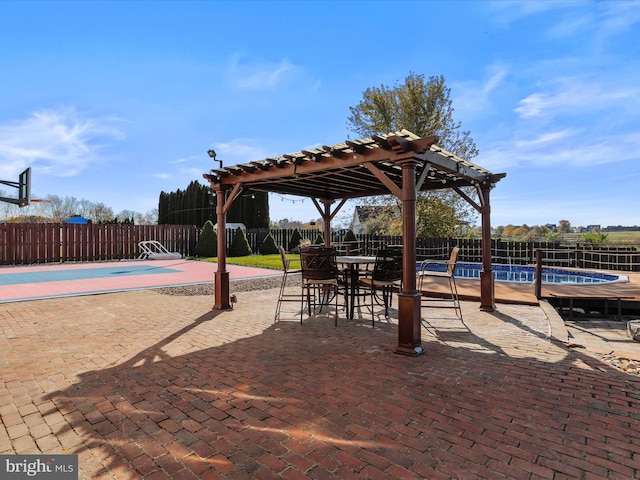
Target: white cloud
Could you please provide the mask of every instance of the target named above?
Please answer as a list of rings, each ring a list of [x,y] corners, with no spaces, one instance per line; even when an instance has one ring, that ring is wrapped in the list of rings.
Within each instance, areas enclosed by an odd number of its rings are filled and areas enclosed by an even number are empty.
[[[124,135],[113,125],[114,119],[92,118],[78,114],[72,107],[58,110],[44,109],[33,113],[26,119],[0,124],[0,174],[4,177],[14,176],[28,166],[37,166],[40,172],[56,176],[75,176],[100,159],[100,153],[111,141],[122,139]]]
[[[170,164],[181,164],[185,163],[189,161],[189,158],[183,157],[184,158],[180,158],[167,162]],[[195,158],[193,157],[189,157],[191,158]]]
[[[491,18],[496,22],[502,24],[510,24],[523,18],[548,12],[552,10],[558,10],[566,8],[573,8],[580,5],[581,2],[569,1],[529,0],[523,1],[519,0],[515,1],[507,0],[497,0],[489,3],[488,6],[491,14]]]
[[[626,134],[607,136],[594,136],[589,132],[568,129],[559,131],[550,132],[530,138],[518,138],[498,143],[484,150],[474,162],[494,172],[500,172],[521,166],[525,166],[541,168],[558,166],[567,167],[588,167],[613,163],[631,162],[635,165],[640,148],[640,131]]]
[[[615,2],[602,2],[602,19],[598,33],[601,38],[605,38],[620,35],[631,29],[632,26],[640,22],[640,3],[636,1],[619,1]]]
[[[491,94],[498,89],[507,75],[507,71],[504,67],[497,65],[493,65],[487,68],[489,77],[482,82],[478,81],[457,82],[452,85],[452,89],[455,95],[454,104],[457,112],[468,119],[487,112],[491,107]]]
[[[505,70],[501,69],[492,75],[484,85],[482,89],[483,93],[488,94],[497,88],[502,82],[506,74]]]
[[[629,100],[637,102],[640,95],[640,88],[621,85],[602,85],[596,82],[589,83],[577,78],[565,78],[550,83],[543,87],[543,91],[534,93],[520,100],[520,106],[514,109],[522,118],[543,117],[551,117],[561,114],[574,116],[589,112],[613,108],[615,103],[622,105]]]
[[[569,38],[585,34],[596,40],[596,45],[601,46],[613,37],[623,35],[632,29],[634,25],[640,22],[640,2],[634,1],[610,1],[606,2],[545,0],[537,1],[528,0],[522,1],[498,0],[487,4],[491,20],[498,24],[509,26],[528,17],[545,15],[546,34],[552,39]]]
[[[560,140],[566,139],[571,136],[575,133],[568,129],[554,132],[549,132],[541,135],[535,138],[527,140],[519,140],[515,141],[515,147],[520,150],[529,148],[538,147],[544,147],[557,142]]]
[[[241,89],[256,90],[266,90],[276,88],[284,82],[299,69],[287,59],[282,59],[278,61],[274,62],[267,61],[263,62],[242,62],[243,55],[235,55],[232,60],[229,71],[233,85],[237,88]]]

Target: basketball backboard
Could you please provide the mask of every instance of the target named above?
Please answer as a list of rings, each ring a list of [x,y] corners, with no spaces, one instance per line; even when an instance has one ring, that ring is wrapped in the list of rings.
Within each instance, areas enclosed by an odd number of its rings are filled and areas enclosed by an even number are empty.
[[[19,184],[18,188],[19,192],[19,206],[25,206],[31,204],[31,169],[30,167],[25,170],[19,175]]]
[[[13,187],[18,189],[18,198],[0,197],[0,201],[16,204],[20,207],[28,206],[31,202],[31,168],[29,167],[21,173],[20,173],[18,182],[0,180],[0,184],[2,184]]]

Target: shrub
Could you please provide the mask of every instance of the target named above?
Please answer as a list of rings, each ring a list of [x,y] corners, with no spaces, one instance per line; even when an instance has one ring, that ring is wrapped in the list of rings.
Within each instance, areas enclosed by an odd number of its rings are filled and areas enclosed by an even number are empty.
[[[299,249],[303,247],[307,247],[311,245],[312,244],[311,240],[307,239],[302,239],[300,242],[298,250]]]
[[[324,239],[322,235],[318,234],[315,240],[314,244],[319,245],[325,244],[324,243]]]
[[[239,226],[235,231],[229,251],[229,257],[249,256],[252,252],[251,248],[246,237],[245,231]]]
[[[591,232],[589,233],[584,233],[581,237],[581,241],[585,243],[594,245],[598,244],[604,244],[607,239],[608,235],[604,233]]]
[[[550,231],[545,233],[543,239],[547,242],[558,242],[562,241],[564,236],[562,232],[557,231],[553,231],[553,232]]]
[[[350,228],[345,234],[344,239],[343,237],[343,242],[355,242],[358,240],[357,239],[354,233]]]
[[[202,229],[196,249],[196,255],[200,257],[217,257],[217,234],[214,228],[212,221],[208,220],[204,225]]]
[[[342,242],[346,250],[344,251],[348,254],[354,254],[359,253],[359,246],[358,241],[353,231],[350,228],[345,234],[343,238]]]
[[[299,250],[299,246],[302,239],[301,235],[298,229],[297,228],[293,231],[289,244],[288,251],[292,252],[296,252]]]
[[[274,238],[270,232],[264,239],[262,243],[259,248],[259,253],[263,255],[271,254],[275,254],[279,253],[279,251]]]

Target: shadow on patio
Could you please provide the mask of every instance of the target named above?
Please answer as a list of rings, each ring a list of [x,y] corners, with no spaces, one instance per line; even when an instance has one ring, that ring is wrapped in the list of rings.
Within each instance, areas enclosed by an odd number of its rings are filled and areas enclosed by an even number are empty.
[[[79,454],[81,473],[87,477],[150,478],[553,478],[565,477],[638,478],[640,463],[636,452],[640,446],[639,416],[640,382],[580,352],[548,339],[547,326],[537,307],[500,306],[500,314],[479,313],[476,303],[464,303],[465,325],[444,313],[428,313],[423,330],[424,357],[410,358],[392,353],[397,340],[395,325],[383,324],[375,329],[342,319],[334,329],[332,315],[312,317],[302,325],[293,320],[271,324],[272,304],[257,304],[262,316],[246,310],[253,293],[242,293],[235,311],[203,314],[118,365],[84,372],[77,383],[48,395],[67,421],[56,425],[55,435],[62,439],[71,433],[79,435],[83,443],[69,450]],[[189,308],[187,299],[176,308]]]

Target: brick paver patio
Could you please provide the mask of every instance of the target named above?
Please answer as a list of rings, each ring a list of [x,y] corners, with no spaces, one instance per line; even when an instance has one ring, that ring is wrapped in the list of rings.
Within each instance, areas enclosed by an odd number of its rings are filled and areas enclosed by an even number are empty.
[[[463,303],[464,324],[446,309],[426,309],[423,335],[424,357],[411,358],[395,355],[396,326],[383,323],[373,331],[367,318],[362,324],[341,319],[336,329],[331,316],[311,318],[301,326],[293,312],[290,321],[272,323],[277,291],[239,292],[235,310],[224,312],[211,311],[212,297],[170,297],[150,290],[0,304],[0,453],[74,453],[79,455],[80,478],[136,479],[361,478],[495,479],[640,478],[640,380],[606,365],[582,349],[572,349],[550,338],[551,326],[543,308],[502,304],[494,314],[479,312],[477,303]]]

